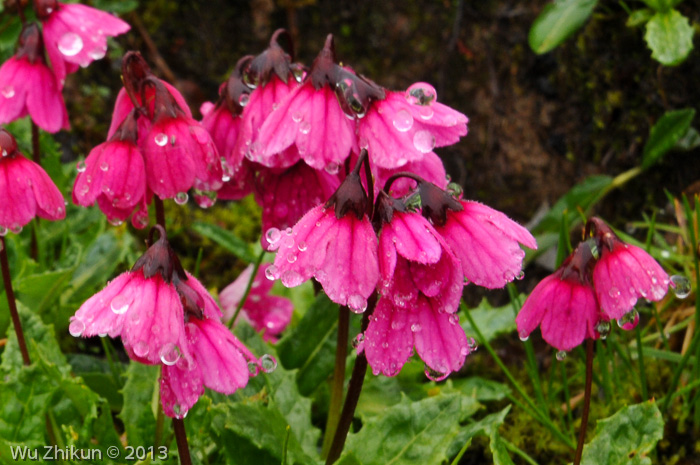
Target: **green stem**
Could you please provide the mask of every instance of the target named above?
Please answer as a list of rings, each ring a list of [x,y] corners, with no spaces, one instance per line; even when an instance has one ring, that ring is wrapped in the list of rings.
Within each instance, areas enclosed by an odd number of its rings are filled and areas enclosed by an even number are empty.
[[[335,358],[335,363],[329,408],[323,442],[321,457],[323,458],[327,457],[332,443],[339,420],[342,407],[343,394],[345,375],[349,327],[349,309],[345,306],[339,307],[338,322],[337,342]]]
[[[502,437],[500,439],[508,450],[522,458],[526,462],[531,465],[538,465],[538,463],[524,451],[518,447],[514,444]]]
[[[455,458],[451,463],[451,465],[457,465],[459,464],[461,459],[468,449],[472,442],[472,437],[470,437],[465,443]]]
[[[497,354],[487,339],[483,335],[463,302],[459,306],[474,330],[480,343],[485,347],[496,363],[506,376],[516,390],[532,410],[537,413],[536,419],[537,419],[565,444],[573,448],[575,447],[572,441],[562,433],[557,426],[553,424],[549,418],[541,412],[535,403],[511,373]]]
[[[602,376],[602,386],[604,393],[605,397],[609,402],[612,398],[612,390],[611,386],[608,359],[607,354],[608,356],[607,348],[603,345],[602,341],[598,340],[597,345],[599,355],[598,359],[599,361],[599,365]]]
[[[163,411],[162,403],[158,400],[157,407],[156,420],[154,438],[154,449],[158,449],[163,443],[163,436],[165,420],[164,409]]]
[[[561,372],[563,389],[566,408],[566,412],[567,424],[568,428],[572,435],[574,435],[572,410],[571,405],[571,399],[569,387],[569,382],[568,377],[566,373],[566,367],[564,363],[560,364],[561,368]]]
[[[581,427],[574,461],[574,465],[580,465],[587,427],[590,408],[590,402],[592,387],[592,372],[594,352],[594,343],[593,339],[586,339],[586,373],[583,410],[581,421]]]
[[[642,400],[645,401],[649,398],[648,391],[648,385],[646,376],[644,358],[642,346],[641,335],[639,328],[635,328],[635,333],[637,345],[638,362],[639,366],[639,372],[640,382],[642,393]]]
[[[104,350],[114,381],[116,386],[121,386],[120,378],[121,372],[117,367],[114,361],[112,354],[112,350],[110,344],[106,339],[101,337],[100,340]]]
[[[263,249],[257,258],[255,263],[249,280],[247,284],[243,295],[240,300],[232,317],[228,324],[229,328],[233,328],[238,317],[247,299],[257,274],[262,261],[266,252]]]

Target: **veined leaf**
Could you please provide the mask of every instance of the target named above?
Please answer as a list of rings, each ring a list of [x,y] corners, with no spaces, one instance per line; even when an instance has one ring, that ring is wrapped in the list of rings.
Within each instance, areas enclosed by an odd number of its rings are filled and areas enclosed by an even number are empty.
[[[535,20],[530,30],[528,39],[530,46],[535,53],[542,54],[550,51],[559,45],[583,25],[589,17],[597,3],[597,0],[558,0],[547,5]]]

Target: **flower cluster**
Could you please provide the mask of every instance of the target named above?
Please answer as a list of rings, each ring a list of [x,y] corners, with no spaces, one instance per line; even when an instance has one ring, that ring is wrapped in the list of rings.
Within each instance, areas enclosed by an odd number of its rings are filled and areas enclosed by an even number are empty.
[[[120,337],[130,358],[147,365],[162,365],[160,395],[165,414],[173,417],[182,418],[195,403],[206,387],[229,395],[247,384],[250,371],[257,373],[259,367],[266,368],[221,322],[222,313],[214,300],[198,280],[184,270],[168,242],[163,228],[157,225],[151,232],[151,237],[157,228],[161,236],[134,265],[131,270],[120,275],[82,305],[71,319],[69,330],[74,337],[107,336]]]
[[[194,119],[182,95],[172,86],[154,76],[140,54],[131,51],[124,56],[122,65],[124,85],[117,97],[107,141],[94,148],[84,162],[80,162],[72,198],[77,205],[88,206],[96,202],[112,223],[119,224],[133,213],[132,224],[139,229],[148,225],[148,206],[154,194],[163,199],[173,198],[182,205],[188,198],[187,191],[192,188],[204,191],[218,190],[222,185],[222,168],[217,149],[207,131]]]
[[[25,24],[20,35],[16,53],[0,67],[0,123],[7,123],[28,115],[37,126],[51,133],[69,128],[67,111],[61,92],[67,74],[75,72],[79,66],[86,66],[105,55],[107,46],[107,37],[119,35],[129,30],[129,24],[109,14],[84,5],[59,3],[55,0],[35,0],[33,4],[42,28],[35,22]]]
[[[4,129],[0,129],[0,196],[3,206],[0,210],[0,235],[5,235],[8,230],[18,234],[26,224],[37,216],[43,218],[51,220],[57,220],[65,218],[65,205],[63,196],[45,171],[37,164],[26,158],[18,151],[16,142],[13,136]]]
[[[517,328],[522,339],[526,339],[539,325],[544,341],[561,351],[568,351],[579,345],[587,338],[594,339],[606,337],[610,330],[612,320],[617,320],[619,326],[626,330],[634,329],[640,317],[634,308],[639,297],[655,302],[665,297],[670,281],[669,276],[650,255],[638,247],[622,242],[608,225],[598,218],[592,218],[586,223],[585,233],[589,238],[581,243],[556,271],[538,284],[525,302],[516,319]]]

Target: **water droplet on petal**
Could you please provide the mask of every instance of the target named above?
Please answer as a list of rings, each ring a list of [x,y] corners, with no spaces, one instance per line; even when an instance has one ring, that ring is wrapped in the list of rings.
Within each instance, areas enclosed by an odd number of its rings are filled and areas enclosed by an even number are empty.
[[[529,341],[529,334],[525,332],[520,332],[519,335],[519,339],[524,342],[526,342],[528,339]]]
[[[277,367],[277,363],[276,359],[272,356],[268,354],[264,354],[260,360],[262,371],[266,373],[270,373],[274,371]]]
[[[467,340],[467,345],[471,352],[475,352],[478,348],[478,342],[472,337],[468,337]]]
[[[258,373],[260,368],[259,365],[253,362],[248,362],[248,370],[250,375],[253,376],[257,376]]]
[[[426,130],[422,130],[415,133],[413,139],[413,143],[416,149],[422,153],[429,153],[434,149],[435,145],[435,138],[430,131]]]
[[[12,223],[14,224],[10,225],[10,231],[15,234],[20,234],[22,231],[23,227],[17,223]]]
[[[163,364],[170,366],[175,365],[180,358],[180,354],[175,344],[171,343],[167,343],[160,349],[159,354],[160,358]]]
[[[281,280],[282,284],[286,287],[295,287],[299,285],[304,281],[302,276],[297,272],[293,270],[288,270],[283,272],[281,276]],[[268,270],[270,269],[268,266]]]
[[[433,109],[429,106],[424,106],[419,109],[419,112],[420,118],[426,121],[431,119],[432,118],[434,114]]]
[[[556,354],[556,359],[561,362],[565,360],[567,356],[567,352],[565,351],[558,351]]]
[[[633,308],[632,310],[627,313],[617,320],[618,326],[624,330],[631,330],[635,328],[639,320],[639,314],[637,310]]]
[[[265,275],[267,279],[272,281],[276,280],[279,276],[279,271],[276,265],[270,265],[265,271]]]
[[[670,285],[674,290],[676,297],[680,299],[685,299],[690,295],[691,289],[691,285],[690,281],[687,277],[679,275],[672,275],[670,278]]]
[[[366,299],[362,296],[358,294],[354,294],[347,298],[347,305],[349,309],[356,313],[360,313],[364,312],[367,308],[368,303]]]
[[[0,226],[0,236],[5,236],[7,234],[8,230],[8,228],[4,226]],[[2,250],[1,248],[0,250]]]
[[[600,320],[597,324],[595,328],[595,329],[598,333],[599,334],[601,339],[605,340],[609,334],[611,329],[611,325],[609,321],[604,320]]]
[[[338,163],[333,162],[329,162],[325,167],[325,171],[329,174],[334,175],[338,173],[340,168]]]
[[[64,55],[70,57],[77,55],[83,48],[83,41],[81,37],[77,34],[73,32],[67,32],[61,36],[59,40],[57,45],[60,52]]]
[[[112,225],[116,227],[121,226],[123,223],[123,221],[117,218],[108,218],[108,222]]]
[[[134,354],[138,357],[142,358],[147,356],[149,352],[149,348],[148,344],[144,341],[139,341],[134,345],[133,350]]]
[[[412,332],[419,332],[422,330],[422,326],[420,324],[416,323],[413,323],[410,328]]]
[[[0,91],[3,97],[7,98],[7,99],[11,98],[15,96],[15,91],[13,86],[9,85],[3,87],[2,91]]]
[[[124,296],[118,295],[111,300],[110,306],[112,311],[116,314],[123,314],[128,310],[130,303]]]
[[[413,84],[406,90],[405,97],[409,103],[416,105],[427,106],[431,105],[437,98],[437,93],[433,86],[424,82],[418,82]]]
[[[459,316],[456,314],[450,314],[448,318],[449,323],[452,325],[457,325],[459,322]]]
[[[189,198],[187,193],[185,192],[180,192],[178,193],[177,193],[174,199],[177,204],[179,205],[183,205],[187,203],[188,199]]]
[[[168,136],[163,133],[159,133],[155,135],[154,140],[157,145],[162,147],[166,145],[168,142]]]
[[[297,258],[298,257],[294,254],[289,254],[287,257],[287,261],[291,264],[296,262]]]
[[[105,172],[108,171],[109,167],[108,163],[103,161],[100,165],[100,169]]]
[[[86,164],[84,160],[80,160],[76,165],[76,168],[79,173],[85,172],[87,168]]]
[[[307,121],[304,121],[299,124],[299,132],[302,134],[307,134],[309,133],[311,128],[311,124]]]
[[[281,231],[277,228],[273,227],[268,229],[265,236],[267,241],[270,244],[270,248],[278,243],[282,236]]]
[[[249,102],[250,98],[249,94],[245,93],[242,93],[239,98],[239,100],[238,102],[241,107],[245,107]]]
[[[364,333],[360,333],[353,339],[352,344],[355,349],[359,352],[357,353],[361,353],[364,347],[365,337]]]
[[[425,365],[424,372],[427,378],[433,381],[438,382],[443,380],[447,378],[449,374],[449,372],[446,373],[433,369],[426,364]]]
[[[86,325],[81,319],[73,318],[69,325],[69,333],[74,337],[80,337],[84,332]]]
[[[93,60],[98,60],[103,59],[106,53],[106,48],[101,47],[97,47],[88,52],[88,56]]]
[[[414,120],[412,115],[405,109],[400,109],[395,115],[393,120],[393,124],[396,129],[401,132],[405,132],[410,130],[413,125]]]

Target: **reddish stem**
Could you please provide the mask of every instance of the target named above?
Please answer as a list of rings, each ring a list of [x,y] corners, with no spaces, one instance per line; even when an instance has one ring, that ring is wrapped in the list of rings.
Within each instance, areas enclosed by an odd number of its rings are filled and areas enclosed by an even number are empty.
[[[583,410],[581,420],[581,424],[577,448],[574,461],[574,465],[580,465],[584,443],[585,442],[590,406],[592,382],[592,371],[594,352],[593,354],[594,340],[589,338],[586,342],[586,371],[585,386]]]
[[[31,362],[23,332],[20,318],[17,310],[15,297],[12,285],[6,248],[5,238],[0,235],[0,262],[5,290],[13,324],[17,338],[24,365],[30,365]]]

